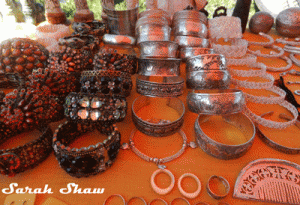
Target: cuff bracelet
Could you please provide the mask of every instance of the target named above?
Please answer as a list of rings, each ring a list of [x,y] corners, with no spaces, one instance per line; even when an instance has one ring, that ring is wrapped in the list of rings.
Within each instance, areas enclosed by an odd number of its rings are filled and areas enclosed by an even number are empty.
[[[176,36],[175,38],[175,42],[181,47],[199,47],[206,48],[210,47],[210,43],[209,39],[196,37],[188,36]]]
[[[126,98],[122,98],[108,97],[101,94],[94,94],[74,93],[74,92],[69,94],[66,98],[64,106],[65,110],[65,116],[68,120],[83,123],[95,123],[100,121],[103,122],[119,122],[125,119],[127,109],[127,105]]]
[[[175,24],[173,28],[175,37],[176,36],[192,36],[202,38],[207,38],[208,34],[208,30],[205,24],[202,23],[198,21],[195,21],[191,19],[178,19],[176,24]]]
[[[225,89],[229,88],[231,80],[231,76],[227,70],[203,70],[199,71],[189,72],[186,75],[186,84],[188,89]]]
[[[178,44],[172,41],[144,41],[146,42],[142,42],[139,44],[140,50],[140,58],[144,59],[147,58],[176,58],[177,51],[178,47]]]
[[[120,140],[121,136],[116,125],[111,125],[109,128],[96,126],[96,129],[103,133],[108,134],[108,137],[102,142],[100,142],[95,145],[91,145],[87,147],[83,147],[79,149],[75,148],[70,148],[68,145],[78,137],[85,132],[87,132],[86,128],[79,123],[75,123],[70,121],[66,121],[65,123],[61,124],[55,132],[53,138],[53,143],[52,145],[55,152],[56,159],[58,160],[61,167],[70,175],[78,178],[83,177],[87,177],[91,175],[95,175],[102,172],[106,170],[112,165],[116,158],[118,154],[120,146]]]
[[[177,24],[177,20],[184,19],[191,19],[195,21],[201,22],[206,25],[207,25],[208,20],[206,15],[202,12],[201,12],[194,10],[182,10],[174,13],[173,18],[173,26]]]
[[[204,55],[200,55],[192,57],[187,59],[186,64],[186,72],[190,72],[204,70],[225,70],[227,69],[226,60],[225,56],[221,54],[202,54]]]
[[[139,58],[138,61],[138,74],[146,76],[179,76],[180,74],[180,65],[181,59],[173,58]]]
[[[185,107],[183,103],[180,99],[176,98],[153,98],[145,96],[141,96],[136,98],[132,105],[132,115],[133,121],[138,130],[147,135],[157,137],[162,137],[166,136],[171,135],[179,131],[184,121]],[[141,117],[136,114],[143,108],[152,104],[160,105],[164,104],[168,107],[173,109],[179,114],[179,118],[172,122],[166,119],[158,119],[154,118],[150,119],[145,119],[146,116]]]
[[[139,75],[136,79],[136,89],[139,94],[152,97],[177,97],[182,95],[183,93],[184,84],[184,80],[182,77],[176,76],[165,77],[161,76],[145,76]]]
[[[226,90],[220,89],[222,90],[200,90],[202,91],[193,90],[188,94],[187,99],[187,103],[189,110],[195,113],[201,114],[212,115],[224,115],[237,113],[241,112],[244,108],[245,104],[245,99],[244,95],[242,91],[237,89],[224,89]]]
[[[223,177],[214,175],[210,177],[207,184],[206,188],[209,195],[213,198],[218,200],[221,199],[225,198],[228,194],[230,190],[230,186],[229,182]],[[220,180],[225,187],[226,191],[223,195],[217,194],[212,191],[210,185],[211,180],[214,180],[212,179],[216,179]]]
[[[106,34],[103,37],[103,42],[107,44],[122,45],[135,45],[136,41],[137,40],[133,37],[124,35]]]
[[[138,44],[145,41],[169,41],[171,36],[171,29],[169,26],[165,25],[147,24],[143,25],[142,25],[138,28],[136,30],[138,38],[137,43]]]
[[[207,48],[191,47],[182,47],[180,50],[180,58],[185,61],[189,58],[192,57],[194,57],[199,55],[208,54],[213,54],[215,53],[213,49]]]
[[[209,120],[211,116],[207,115],[199,115],[195,123],[196,140],[199,146],[203,151],[212,156],[221,159],[226,160],[238,158],[244,155],[251,147],[253,143],[255,136],[255,127],[253,123],[250,118],[245,115],[241,113],[229,115],[224,116],[220,116],[223,120],[229,124],[237,127],[244,135],[248,140],[247,142],[242,144],[236,145],[229,145],[218,142],[210,138],[201,128],[201,124]]]

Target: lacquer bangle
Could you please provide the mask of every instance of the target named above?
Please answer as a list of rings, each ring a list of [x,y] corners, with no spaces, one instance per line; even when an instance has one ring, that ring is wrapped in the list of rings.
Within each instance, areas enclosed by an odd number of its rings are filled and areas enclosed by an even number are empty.
[[[207,192],[208,192],[210,196],[217,200],[225,198],[228,194],[230,190],[230,187],[229,182],[223,177],[214,175],[210,177],[207,184],[206,189],[207,187]],[[211,179],[212,180],[214,179],[218,179],[222,182],[225,187],[226,191],[223,195],[221,195],[214,193],[210,186]]]
[[[133,197],[131,198],[127,201],[126,205],[129,205],[130,201],[135,200],[133,199],[138,199],[144,203],[146,205],[147,205],[146,201],[141,197]]]
[[[174,199],[170,202],[170,205],[173,205],[174,202],[178,200],[184,201],[186,204],[187,205],[191,205],[189,202],[189,201],[184,198],[179,197]]]
[[[248,44],[251,45],[257,45],[266,47],[269,46],[273,45],[275,41],[274,40],[271,36],[262,32],[259,32],[259,35],[268,39],[270,41],[268,42],[258,42],[248,41]]]
[[[135,45],[136,41],[136,39],[130,36],[122,35],[108,34],[104,34],[103,39],[102,39],[104,43],[108,44],[121,45]]]
[[[63,169],[71,176],[79,178],[97,174],[106,171],[110,167],[116,159],[119,151],[120,145],[120,140],[121,136],[116,125],[102,126],[96,125],[98,126],[89,127],[79,123],[75,123],[70,121],[66,121],[57,128],[53,136],[52,144],[55,154],[56,158]],[[108,135],[106,139],[102,142],[98,142],[97,144],[88,146],[89,147],[83,147],[79,149],[69,147],[69,144],[82,134],[90,130],[92,128],[96,129],[104,134]]]
[[[245,56],[247,52],[248,42],[247,40],[243,39],[231,39],[228,41],[232,44],[230,45],[223,45],[212,42],[211,45],[212,49],[217,53],[223,54],[226,58],[237,58]]]
[[[200,193],[201,189],[201,183],[198,177],[195,175],[191,173],[186,173],[182,175],[181,175],[179,179],[178,180],[178,188],[180,192],[183,196],[187,198],[192,199],[196,198]],[[196,191],[192,193],[188,193],[184,191],[181,185],[182,179],[187,177],[191,177],[196,181],[197,185],[197,189]]]
[[[175,58],[139,58],[138,61],[138,74],[146,76],[179,76],[180,74],[180,65],[181,59]]]
[[[210,47],[210,43],[209,39],[202,38],[189,36],[177,36],[175,37],[175,41],[179,46],[180,47],[197,47],[208,48]]]
[[[175,178],[173,174],[169,170],[165,169],[157,169],[152,175],[150,180],[152,189],[158,194],[161,195],[165,195],[169,193],[173,188],[175,184]],[[155,182],[155,177],[160,173],[162,172],[168,175],[171,179],[171,183],[168,187],[163,189],[158,187]]]
[[[188,72],[186,75],[186,85],[188,89],[225,89],[229,88],[231,81],[231,77],[228,71],[226,70],[202,70],[200,71]]]
[[[147,135],[153,136],[156,137],[162,137],[166,136],[171,135],[179,131],[184,121],[185,107],[183,103],[180,99],[176,98],[160,99],[162,98],[153,98],[145,96],[141,96],[137,98],[133,101],[132,108],[132,118],[135,125],[138,130]],[[147,119],[139,117],[137,114],[142,108],[147,106],[154,102],[163,103],[170,108],[174,109],[178,114],[179,118],[172,122],[168,120],[162,119]]]
[[[151,97],[177,97],[182,95],[183,94],[184,86],[184,80],[182,77],[176,76],[162,77],[164,76],[145,76],[139,75],[136,79],[136,89],[139,94]]]
[[[212,139],[201,129],[201,124],[207,121],[212,116],[206,115],[199,115],[195,123],[195,127],[196,139],[198,145],[203,151],[212,156],[221,159],[226,160],[238,158],[244,155],[251,147],[254,141],[255,135],[255,127],[251,119],[242,113],[236,113],[238,114],[223,115],[219,116],[223,118],[223,120],[229,124],[234,126],[241,131],[248,140],[248,141],[242,144],[234,145],[223,144]]]
[[[126,205],[126,201],[125,201],[124,197],[118,194],[115,194],[110,196],[104,201],[103,205],[106,205],[107,200],[115,196],[119,197],[120,199],[121,197],[121,201],[122,200],[124,205]]]
[[[155,198],[157,199],[153,199],[149,204],[149,205],[153,205],[151,204],[155,201],[160,201],[166,205],[168,205],[168,203],[164,200],[160,198]]]
[[[242,91],[237,89],[222,89],[218,90],[193,90],[189,92],[187,98],[187,102],[189,110],[195,113],[201,114],[214,115],[223,115],[236,113],[240,112],[244,109],[245,103],[245,99],[244,95]]]
[[[291,53],[289,56],[292,61],[296,66],[300,67],[300,60],[296,59],[294,55],[296,55]],[[299,54],[300,54],[300,53],[299,52]]]
[[[236,17],[226,16],[221,16],[209,20],[208,23],[209,34],[209,38],[216,39],[222,38],[226,39],[233,38],[242,38],[242,33],[241,22],[240,18]]]
[[[277,41],[275,42],[285,44],[293,46],[299,46],[300,45],[300,41],[289,41],[282,38],[279,38],[275,40]]]
[[[226,70],[227,66],[226,63],[226,59],[224,55],[220,54],[204,54],[192,57],[191,57],[186,60],[186,72],[190,72],[204,70]]]
[[[279,59],[285,60],[287,64],[286,66],[277,68],[278,67],[272,67],[268,66],[266,67],[268,71],[278,72],[282,72],[287,70],[291,68],[293,64],[292,60],[289,58],[285,56],[278,57],[281,58]]]
[[[267,89],[273,86],[274,82],[275,79],[274,79],[273,75],[269,74],[265,73],[267,74],[262,75],[252,76],[253,77],[260,77],[269,80],[268,82],[250,82],[246,81],[238,80],[234,78],[231,79],[231,82],[236,85],[242,87],[250,89]]]
[[[284,101],[286,94],[286,92],[278,87],[274,86],[273,86],[270,88],[265,89],[267,90],[277,94],[279,96],[272,96],[268,97],[260,96],[251,95],[251,94],[245,92],[244,94],[246,98],[246,100],[251,102],[263,104],[277,104]]]
[[[230,72],[230,73],[232,76],[247,77],[261,76],[265,74],[266,72],[266,65],[262,63],[258,63],[254,62],[255,63],[243,64],[239,65],[242,66],[247,66],[249,68],[256,68],[260,70],[248,69],[250,70],[240,70],[234,69],[229,66],[228,69]]]
[[[236,65],[236,66],[241,65],[245,65],[252,64],[256,63],[257,59],[257,56],[251,54],[247,54],[242,58],[227,58],[227,64],[228,66],[233,65],[233,66]]]
[[[270,54],[262,54],[260,50],[253,51],[248,48],[248,52],[255,55],[260,57],[271,58],[275,58],[280,57],[284,54],[284,50],[280,47],[278,46],[272,45],[270,48],[278,50],[279,52],[277,53],[273,51],[270,52]]]
[[[182,47],[180,50],[180,58],[185,61],[189,58],[192,57],[204,54],[213,54],[216,52],[213,49],[209,48],[190,47]]]

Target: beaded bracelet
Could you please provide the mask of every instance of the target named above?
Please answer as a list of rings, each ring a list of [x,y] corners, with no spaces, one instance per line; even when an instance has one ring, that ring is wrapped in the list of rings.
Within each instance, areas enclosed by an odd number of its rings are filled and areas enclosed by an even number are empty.
[[[300,48],[298,47],[293,46],[285,45],[283,49],[283,50],[287,52],[296,54],[300,54]]]
[[[107,170],[112,165],[116,158],[118,154],[120,146],[120,140],[121,136],[116,125],[112,125],[108,127],[92,127],[105,134],[108,134],[108,137],[102,142],[100,142],[95,145],[91,145],[87,147],[83,147],[79,149],[69,147],[68,145],[83,133],[87,132],[89,130],[81,124],[70,121],[66,121],[57,128],[53,136],[53,143],[52,145],[55,152],[56,159],[57,159],[61,167],[70,175],[78,178],[83,177],[87,177],[91,175],[95,175],[103,172]]]
[[[256,42],[248,41],[248,44],[251,45],[257,45],[261,46],[266,47],[270,46],[274,44],[274,39],[269,35],[262,32],[259,32],[259,35],[264,37],[268,39],[270,41],[268,42]]]
[[[282,38],[280,38],[275,40],[277,41],[275,42],[285,44],[293,46],[299,46],[300,45],[300,41],[299,40],[295,42],[296,41],[288,41]]]
[[[289,58],[285,56],[280,56],[282,57],[278,57],[286,61],[287,63],[287,65],[286,66],[277,68],[278,67],[273,67],[267,66],[267,69],[268,71],[279,72],[285,71],[291,68],[293,64],[292,60]]]
[[[9,149],[0,149],[0,173],[4,175],[12,177],[19,173],[23,172],[30,169],[34,168],[47,158],[50,154],[52,152],[51,141],[53,134],[49,126],[44,126],[37,129],[42,133],[39,138],[24,145]],[[1,142],[2,142],[13,136],[14,136],[14,132],[5,125],[4,123],[0,122],[0,128]]]
[[[274,46],[271,46],[269,47],[275,49],[279,51],[279,53],[277,53],[273,51],[270,52],[270,54],[262,54],[260,50],[253,51],[249,49],[248,48],[248,52],[257,56],[268,58],[275,58],[280,57],[284,54],[284,50],[281,47],[273,45]]]
[[[103,122],[118,122],[124,120],[127,110],[127,103],[125,98],[108,97],[101,94],[91,94],[77,93],[71,92],[66,98],[64,106],[65,110],[65,115],[68,120],[76,121],[82,123],[95,123],[100,121]]]
[[[230,67],[228,67],[228,71],[229,70],[231,75],[233,75],[243,77],[248,77],[259,76],[264,75],[266,71],[266,67],[265,64],[261,63],[251,63],[247,64],[241,64],[241,66],[246,66],[252,68],[257,68],[261,70],[239,70],[233,69]]]
[[[209,33],[209,37],[214,39],[225,38],[223,39],[232,38],[242,38],[241,20],[237,17],[225,16],[221,16],[209,20],[208,23]]]
[[[265,73],[264,75],[251,76],[254,77],[260,77],[269,80],[269,82],[250,82],[239,80],[233,78],[231,79],[232,83],[238,86],[250,89],[267,89],[273,86],[275,80],[273,76],[273,75]]]
[[[286,92],[278,87],[274,86],[270,87],[272,88],[267,88],[266,90],[270,91],[279,95],[280,96],[273,96],[269,97],[259,96],[252,95],[248,93],[245,92],[246,100],[251,102],[263,104],[277,104],[284,101],[284,100],[286,96]]]
[[[227,64],[228,66],[233,65],[237,66],[240,65],[245,65],[252,64],[256,63],[257,59],[257,56],[251,54],[247,54],[242,58],[227,58]]]
[[[224,55],[228,58],[234,57],[236,58],[245,56],[247,52],[248,42],[247,40],[241,39],[230,39],[231,45],[223,45],[215,43],[211,43],[212,47],[213,50],[217,53],[223,54]]]

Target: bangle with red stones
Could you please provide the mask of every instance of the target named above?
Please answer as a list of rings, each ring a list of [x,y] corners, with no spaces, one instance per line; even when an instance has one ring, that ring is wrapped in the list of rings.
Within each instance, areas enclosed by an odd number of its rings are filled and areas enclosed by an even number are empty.
[[[34,168],[47,158],[50,154],[52,152],[51,141],[53,134],[49,126],[44,126],[37,129],[42,133],[39,138],[24,145],[9,149],[0,149],[0,174],[12,177],[19,173],[23,172],[30,169]],[[0,122],[0,129],[1,143],[9,138],[13,137],[16,134],[2,122]]]
[[[66,121],[66,122],[60,125],[56,130],[53,137],[53,143],[52,145],[55,152],[55,156],[59,163],[61,168],[62,168],[71,176],[79,178],[97,174],[106,171],[113,163],[115,161],[119,151],[120,145],[121,136],[116,125],[88,126],[70,121]],[[99,142],[95,145],[91,145],[87,147],[77,148],[72,148],[68,145],[82,134],[90,130],[93,130],[93,128],[97,129],[101,133],[108,135],[108,136],[103,142]]]

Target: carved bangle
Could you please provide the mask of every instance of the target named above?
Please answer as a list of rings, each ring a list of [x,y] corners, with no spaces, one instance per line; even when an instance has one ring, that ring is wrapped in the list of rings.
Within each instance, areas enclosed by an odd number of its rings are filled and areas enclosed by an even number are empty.
[[[291,68],[293,64],[291,59],[285,56],[280,56],[282,57],[278,57],[286,61],[287,63],[288,64],[284,67],[279,67],[281,68],[267,66],[267,70],[269,71],[278,72],[282,72],[287,70]]]
[[[296,66],[300,67],[300,60],[296,59],[294,55],[296,54],[290,54],[289,56],[292,61]],[[299,52],[299,54],[300,54],[300,53]]]
[[[207,192],[208,192],[210,196],[217,200],[225,198],[228,194],[230,190],[230,186],[229,182],[223,177],[214,175],[210,177],[207,184],[206,189],[207,187]],[[215,178],[220,180],[223,184],[225,186],[226,192],[225,194],[221,195],[214,193],[211,189],[210,184],[211,180],[215,179]]]
[[[216,39],[222,38],[226,39],[231,38],[242,38],[241,20],[237,17],[225,16],[221,16],[209,20],[208,23],[209,34],[209,38]]]
[[[208,48],[210,47],[210,43],[209,39],[202,38],[189,36],[176,36],[175,38],[175,42],[181,47],[197,47]]]
[[[233,89],[223,89],[219,90],[193,90],[189,92],[187,98],[187,102],[189,110],[195,113],[201,114],[214,115],[221,115],[232,114],[240,112],[244,109],[245,103],[245,98],[243,93],[241,90]]]
[[[277,104],[285,108],[290,111],[293,115],[293,119],[291,121],[285,122],[277,122],[269,120],[267,120],[253,113],[250,109],[246,107],[245,112],[253,121],[257,123],[266,127],[280,129],[284,129],[292,125],[296,122],[298,115],[298,110],[291,104],[286,101],[284,101]]]
[[[118,122],[124,120],[127,110],[127,105],[126,98],[122,98],[108,97],[101,94],[88,94],[78,93],[71,92],[66,98],[64,106],[65,110],[65,117],[70,120],[82,123],[96,123],[100,121],[103,122]]]
[[[153,173],[151,177],[151,186],[154,191],[158,194],[161,195],[165,195],[169,193],[173,188],[175,184],[175,178],[171,171],[170,171],[166,169],[158,169],[154,172]],[[155,178],[157,174],[161,173],[162,172],[163,172],[167,174],[171,179],[171,183],[167,188],[163,189],[158,187],[155,182]]]
[[[81,85],[81,92],[86,93],[101,93],[107,96],[112,96],[125,97],[129,96],[132,88],[132,84],[131,75],[128,73],[119,71],[103,70],[99,70],[97,71],[84,71],[81,73],[81,77],[80,81]]]
[[[186,61],[188,58],[204,54],[215,54],[215,51],[213,49],[207,48],[191,47],[182,47],[180,50],[180,58],[184,61]]]
[[[253,51],[249,49],[248,48],[248,52],[257,56],[268,58],[276,58],[280,57],[284,54],[284,50],[281,47],[273,45],[274,46],[272,46],[269,48],[275,49],[279,51],[279,53],[277,53],[273,51],[270,52],[270,54],[262,54],[260,50]]]
[[[140,57],[141,59],[148,58],[171,58],[176,58],[177,51],[178,47],[178,44],[172,41],[146,41],[139,44],[140,50]]]
[[[115,161],[119,151],[120,145],[120,138],[121,136],[116,125],[111,125],[107,127],[95,126],[96,129],[103,133],[108,135],[107,139],[102,142],[100,142],[95,145],[91,145],[87,147],[83,147],[79,149],[69,147],[68,145],[83,133],[87,132],[89,130],[83,124],[67,121],[60,125],[56,130],[53,137],[53,148],[55,152],[56,159],[58,160],[61,167],[70,175],[78,178],[83,177],[87,177],[91,175],[95,175],[103,172],[107,170],[113,163]]]
[[[201,183],[198,177],[195,175],[191,173],[186,173],[182,175],[181,175],[179,179],[178,180],[178,188],[180,192],[183,196],[187,198],[192,199],[196,198],[200,193],[201,189]],[[188,193],[184,191],[181,185],[182,179],[186,177],[191,177],[196,180],[197,186],[198,186],[196,191],[193,193]]]
[[[196,21],[192,19],[178,19],[176,22],[176,23],[172,29],[174,30],[174,35],[177,36],[192,36],[202,38],[207,38],[208,36],[208,30],[205,24],[201,23],[200,21]]]
[[[126,204],[127,205],[129,205],[129,202],[134,199],[138,199],[144,203],[146,205],[147,205],[146,201],[141,197],[132,197],[131,200],[130,198]]]
[[[48,157],[52,151],[51,141],[53,134],[49,126],[45,126],[38,129],[41,133],[39,138],[24,145],[13,148],[7,149],[0,149],[0,174],[12,177],[19,173],[23,172],[27,170],[32,169],[38,165]],[[15,135],[13,131],[9,128],[2,122],[0,122],[0,128],[1,142],[3,142]]]
[[[225,89],[229,88],[231,80],[231,76],[227,70],[200,70],[202,71],[188,72],[186,75],[187,78],[186,81],[187,88],[200,90],[201,89]]]
[[[170,203],[170,205],[172,205],[174,201],[179,200],[185,201],[184,202],[188,205],[190,205],[189,201],[184,198],[178,197],[180,198],[177,198],[173,199]]]
[[[145,76],[139,75],[136,79],[136,89],[139,94],[147,96],[158,97],[177,97],[182,95],[183,93],[184,84],[184,80],[182,77],[176,76],[165,77],[159,76]]]
[[[228,66],[233,65],[237,65],[235,66],[242,65],[252,64],[256,63],[257,59],[257,56],[251,54],[247,54],[242,58],[227,58],[227,64]]]
[[[158,199],[154,199],[148,204],[150,205],[155,201],[160,201],[166,205],[168,205],[168,203],[164,200],[160,198],[156,198]]]
[[[107,44],[122,45],[135,45],[136,41],[136,39],[130,36],[123,35],[109,34],[105,34],[103,37],[103,42]]]
[[[245,137],[249,140],[245,143],[237,145],[229,145],[218,142],[212,139],[204,133],[200,125],[208,120],[212,116],[206,115],[199,115],[195,123],[196,140],[199,146],[203,151],[212,156],[217,158],[226,160],[238,158],[244,155],[251,147],[254,141],[255,135],[255,127],[251,119],[242,113],[236,113],[238,114],[225,115],[221,116],[227,123],[235,126],[240,129],[243,133]]]
[[[143,96],[139,96],[141,97],[136,98],[133,103],[132,106],[132,115],[133,121],[138,130],[147,135],[153,136],[156,137],[162,137],[174,134],[175,133],[180,130],[184,120],[183,118],[185,113],[185,107],[183,103],[180,99],[176,98],[169,98],[165,99],[161,98],[154,98]],[[162,103],[169,107],[174,109],[178,114],[179,118],[172,122],[168,120],[162,119],[143,119],[137,115],[138,111],[144,107],[150,105],[151,103],[155,103],[156,102]]]
[[[270,87],[272,88],[267,88],[266,90],[273,92],[279,95],[280,96],[274,96],[269,97],[259,96],[252,95],[248,93],[244,93],[246,97],[246,100],[251,102],[263,104],[277,104],[284,101],[286,94],[286,92],[278,87],[274,86]]]
[[[254,69],[246,70],[239,70],[233,69],[230,67],[228,67],[228,69],[233,76],[248,77],[261,76],[265,74],[266,72],[266,65],[262,63],[258,63],[254,62],[256,63],[251,63],[243,65],[242,64],[239,66],[246,66],[250,68],[257,68],[261,70],[252,70]]]
[[[139,58],[138,61],[138,74],[146,76],[179,76],[180,74],[180,65],[181,59],[173,58]]]
[[[253,77],[259,77],[264,78],[270,81],[268,82],[251,82],[239,80],[233,78],[231,79],[232,83],[238,86],[250,89],[267,89],[273,86],[274,82],[275,79],[274,79],[273,75],[269,74],[265,73],[267,74],[262,75],[252,76]]]
[[[227,66],[226,65],[226,59],[224,55],[220,54],[203,54],[201,55],[200,55],[188,58],[186,62],[186,72],[190,72],[204,70],[226,70]]]
[[[251,45],[257,45],[266,47],[270,46],[274,44],[274,39],[269,35],[262,32],[259,32],[259,35],[268,39],[270,41],[268,42],[256,42],[248,41],[248,44]]]
[[[293,46],[300,46],[300,41],[294,42],[296,41],[288,41],[282,38],[280,38],[275,40],[277,41],[275,42],[285,44]]]
[[[125,199],[123,198],[124,197],[118,194],[115,194],[110,196],[104,201],[103,205],[106,205],[107,200],[115,196],[116,196],[122,199],[124,205],[126,205]]]
[[[215,43],[212,43],[212,49],[217,53],[223,54],[227,58],[233,58],[231,57],[237,58],[245,56],[247,52],[248,42],[247,40],[243,39],[230,39],[231,45],[223,45]]]

